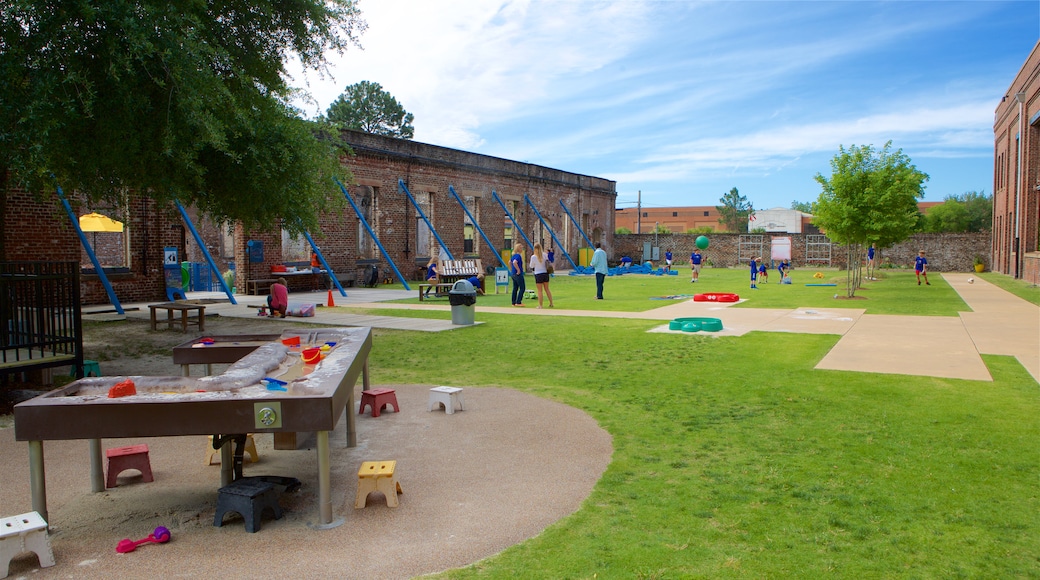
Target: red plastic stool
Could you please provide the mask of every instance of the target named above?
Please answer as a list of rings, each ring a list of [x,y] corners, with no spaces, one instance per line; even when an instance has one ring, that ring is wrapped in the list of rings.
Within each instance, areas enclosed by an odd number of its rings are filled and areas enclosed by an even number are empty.
[[[143,482],[154,482],[150,466],[148,446],[143,444],[105,450],[108,461],[108,466],[106,484],[107,488],[117,487],[117,476],[123,471],[130,469],[135,469],[141,472]]]
[[[395,412],[399,412],[399,407],[394,389],[381,388],[362,391],[362,395],[359,410],[359,414],[364,414],[364,410],[367,404],[372,408],[372,417],[378,417],[382,409],[388,405],[392,405]]]

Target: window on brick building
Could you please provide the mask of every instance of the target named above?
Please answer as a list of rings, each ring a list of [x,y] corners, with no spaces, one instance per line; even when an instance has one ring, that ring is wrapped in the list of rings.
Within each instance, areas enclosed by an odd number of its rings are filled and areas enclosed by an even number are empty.
[[[379,188],[370,186],[360,186],[358,192],[358,205],[365,220],[374,231],[378,231],[378,212]],[[378,258],[378,249],[364,225],[358,220],[357,229],[358,259],[365,260]]]
[[[678,217],[678,212],[672,212],[672,216],[674,217]]]
[[[704,217],[708,217],[709,215],[709,211],[704,211],[703,213]]]
[[[648,217],[648,212],[643,212],[642,215],[642,217]]]
[[[440,254],[436,241],[430,228],[418,210],[414,212],[416,239],[415,237],[416,256],[423,257],[427,257]],[[416,192],[414,195],[416,202],[426,216],[435,227],[433,194],[430,192]]]
[[[479,246],[477,245],[476,230],[469,215],[471,215],[479,222],[478,208],[476,203],[476,199],[472,196],[464,196],[463,201],[468,212],[464,217],[464,254],[471,254],[479,253]]]
[[[310,249],[309,244],[304,236],[300,235],[294,238],[284,228],[281,233],[282,244],[282,260],[285,262],[290,262],[307,261],[309,264],[310,254]]]

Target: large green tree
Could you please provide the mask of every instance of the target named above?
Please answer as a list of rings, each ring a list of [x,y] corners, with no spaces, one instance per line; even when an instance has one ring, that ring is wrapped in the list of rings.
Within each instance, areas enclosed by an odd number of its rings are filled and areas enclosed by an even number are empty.
[[[748,221],[750,216],[753,212],[753,208],[745,196],[740,195],[738,189],[734,187],[720,198],[721,205],[715,207],[720,215],[719,221],[729,232],[747,233],[748,229]]]
[[[982,192],[970,191],[960,195],[950,195],[945,197],[944,203],[933,207],[928,212],[924,221],[926,232],[974,232],[989,231],[992,226],[992,197],[986,195]]]
[[[900,148],[893,151],[891,140],[880,150],[867,145],[842,148],[831,162],[832,173],[830,179],[818,173],[815,178],[823,189],[814,207],[814,224],[824,231],[830,239],[846,246],[848,250],[849,280],[847,287],[848,296],[853,296],[861,281],[862,263],[861,256],[865,254],[864,247],[872,243],[881,249],[904,240],[913,233],[917,225],[917,200],[923,197],[924,182],[928,180],[928,175],[918,170]]]
[[[295,91],[286,81],[285,62],[294,57],[311,69],[323,67],[327,54],[345,50],[365,28],[354,0],[224,0],[217,2],[181,0],[6,0],[0,8],[0,173],[10,171],[10,184],[39,192],[52,191],[55,183],[95,200],[117,201],[127,192],[193,205],[217,221],[240,220],[248,228],[270,228],[282,220],[287,229],[315,228],[317,213],[336,200],[331,178],[347,176],[338,162],[339,146],[315,124],[304,120],[289,103]]]
[[[343,94],[329,106],[326,116],[328,121],[340,127],[397,138],[411,139],[414,135],[413,115],[407,112],[399,102],[378,83],[367,81],[347,86]]]

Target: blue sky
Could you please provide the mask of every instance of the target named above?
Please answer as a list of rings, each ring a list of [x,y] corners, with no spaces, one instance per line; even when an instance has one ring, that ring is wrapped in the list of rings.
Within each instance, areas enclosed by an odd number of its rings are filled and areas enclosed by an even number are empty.
[[[615,180],[619,207],[633,207],[640,190],[644,206],[714,205],[733,186],[757,208],[788,207],[793,200],[814,201],[821,191],[813,176],[830,173],[830,161],[842,145],[883,145],[889,139],[928,175],[925,200],[938,201],[951,194],[992,190],[993,113],[1040,36],[1040,1],[1004,2],[763,2],[627,1],[359,0],[368,28],[360,39],[364,49],[331,56],[331,77],[296,73],[293,83],[310,91],[311,102],[300,105],[308,117],[323,113],[348,85],[365,80],[379,83],[415,115],[415,140]]]

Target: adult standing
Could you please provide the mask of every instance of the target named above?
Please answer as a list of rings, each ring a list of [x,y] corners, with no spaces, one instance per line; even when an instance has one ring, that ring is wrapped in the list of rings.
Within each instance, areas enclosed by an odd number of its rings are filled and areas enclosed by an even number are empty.
[[[699,249],[695,248],[691,254],[690,262],[691,264],[691,283],[699,281],[699,273],[701,268],[702,256]]]
[[[536,285],[538,304],[537,308],[543,308],[543,292],[547,295],[550,309],[554,307],[552,295],[549,289],[549,274],[548,270],[549,264],[547,258],[543,253],[541,244],[535,242],[530,260],[530,266],[534,274]]]
[[[526,290],[524,275],[524,265],[521,253],[523,246],[520,242],[513,247],[513,253],[510,260],[510,272],[513,284],[512,297],[512,305],[515,307],[523,307],[522,301]]]
[[[867,255],[867,275],[869,279],[872,279],[875,266],[876,243],[871,243]]]
[[[594,268],[596,279],[596,294],[595,299],[599,300],[603,300],[603,289],[604,281],[608,271],[607,258],[605,251],[602,248],[600,242],[595,242],[595,250],[590,263],[590,267]]]

